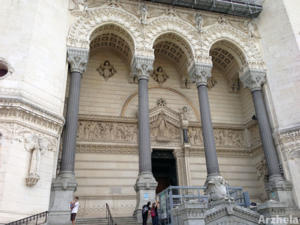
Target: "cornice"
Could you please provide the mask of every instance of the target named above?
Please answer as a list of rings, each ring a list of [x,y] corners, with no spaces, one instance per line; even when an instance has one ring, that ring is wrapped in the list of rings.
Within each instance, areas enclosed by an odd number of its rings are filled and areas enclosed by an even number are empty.
[[[55,133],[56,135],[60,134],[65,121],[63,117],[56,114],[52,112],[42,108],[22,98],[14,97],[2,97],[0,100],[0,120],[4,122],[14,122],[27,127],[34,127],[37,129],[42,130],[46,129],[52,133]]]

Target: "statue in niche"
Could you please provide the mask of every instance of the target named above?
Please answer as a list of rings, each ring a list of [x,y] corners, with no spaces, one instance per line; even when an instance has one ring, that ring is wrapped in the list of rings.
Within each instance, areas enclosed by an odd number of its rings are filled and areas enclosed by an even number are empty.
[[[156,70],[152,72],[154,73],[151,74],[151,76],[154,80],[160,84],[164,83],[169,77],[165,72],[161,66],[158,66]]]
[[[108,60],[105,60],[102,66],[101,64],[97,69],[97,70],[101,76],[103,76],[106,82],[110,77],[111,77],[117,72],[114,67]]]
[[[24,144],[25,150],[30,152],[31,153],[30,158],[30,163],[29,168],[28,175],[26,178],[26,185],[28,186],[32,186],[36,184],[40,178],[40,173],[39,175],[40,169],[41,157],[49,148],[49,143],[47,140],[32,134],[29,134],[24,136]]]
[[[141,23],[145,25],[147,23],[147,19],[148,11],[146,4],[142,4],[140,8],[141,22]]]
[[[203,24],[203,19],[200,13],[196,13],[195,16],[196,27],[199,32],[201,32]]]

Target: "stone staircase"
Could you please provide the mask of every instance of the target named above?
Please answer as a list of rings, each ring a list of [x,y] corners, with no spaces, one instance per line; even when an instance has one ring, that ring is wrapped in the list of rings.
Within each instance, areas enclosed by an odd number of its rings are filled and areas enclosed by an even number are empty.
[[[108,220],[105,218],[80,218],[76,220],[76,225],[106,225],[108,224]],[[120,225],[139,225],[134,217],[116,217],[114,218],[115,224]]]

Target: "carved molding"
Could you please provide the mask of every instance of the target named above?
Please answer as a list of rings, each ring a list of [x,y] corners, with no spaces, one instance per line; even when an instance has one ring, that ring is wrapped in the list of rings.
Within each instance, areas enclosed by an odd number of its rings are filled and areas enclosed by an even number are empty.
[[[290,160],[299,159],[300,157],[300,129],[298,128],[296,129],[291,129],[280,134],[279,135],[279,144],[281,145],[281,149],[283,152],[283,153],[285,160]]]
[[[59,116],[39,107],[34,105],[26,100],[19,98],[4,98],[4,97],[0,99],[0,121],[6,122],[15,123],[28,128],[56,137],[60,136],[64,122],[64,118]]]

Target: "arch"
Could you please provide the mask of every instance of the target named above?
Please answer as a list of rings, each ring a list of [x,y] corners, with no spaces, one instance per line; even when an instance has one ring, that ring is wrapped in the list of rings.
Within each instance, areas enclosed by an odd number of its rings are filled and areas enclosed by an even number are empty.
[[[104,47],[112,48],[119,52],[120,53],[130,62],[134,54],[135,50],[135,46],[134,41],[129,33],[121,27],[112,23],[105,23],[100,26],[96,29],[94,30],[90,36],[90,51],[96,50],[96,49]]]
[[[155,42],[161,35],[168,33],[172,33],[183,39],[182,40],[188,45],[191,50],[193,57],[195,58],[197,54],[200,54],[200,49],[201,43],[198,31],[197,32],[196,28],[189,23],[183,20],[176,16],[163,15],[149,20],[149,22],[146,28],[145,35],[146,33],[145,40],[145,44],[147,49],[152,49]]]
[[[192,109],[195,116],[198,120],[200,120],[200,116],[199,118],[200,113],[199,112],[193,104],[191,100],[183,94],[177,90],[174,89],[169,87],[153,86],[148,88],[150,89],[148,90],[155,89],[164,89],[179,95],[180,96],[186,100],[186,101]],[[123,105],[121,109],[120,116],[123,117],[125,116],[125,113],[127,109],[129,104],[133,99],[135,97],[138,95],[138,92],[136,91],[127,98]]]
[[[67,40],[67,45],[71,47],[84,48],[88,49],[91,41],[92,35],[97,29],[103,25],[108,24],[113,24],[120,27],[128,33],[132,39],[134,43],[134,50],[139,47],[138,45],[143,43],[141,41],[137,41],[141,35],[139,27],[140,27],[140,23],[139,19],[135,16],[126,11],[121,8],[115,7],[110,7],[106,6],[89,10],[85,14],[80,16],[72,26],[70,29]]]
[[[208,58],[211,47],[216,43],[220,41],[226,41],[233,44],[233,46],[236,46],[239,51],[243,53],[246,63],[250,67],[260,69],[264,69],[264,64],[261,53],[258,46],[258,41],[254,38],[250,38],[248,34],[241,30],[234,27],[226,22],[224,23],[218,23],[218,22],[214,24],[206,27],[204,27],[204,32],[203,38],[204,42],[203,47],[203,54],[205,58]]]

